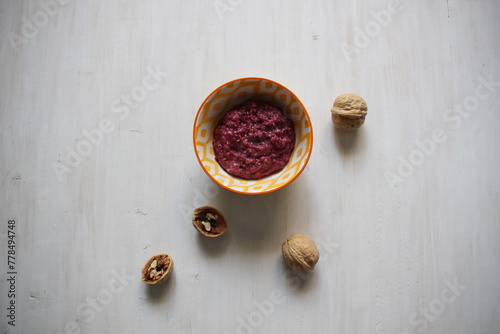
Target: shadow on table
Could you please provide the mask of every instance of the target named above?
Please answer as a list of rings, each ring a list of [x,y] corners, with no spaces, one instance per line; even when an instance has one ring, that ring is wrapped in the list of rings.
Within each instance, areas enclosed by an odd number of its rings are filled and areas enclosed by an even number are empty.
[[[199,246],[204,249],[204,254],[209,257],[217,257],[225,253],[230,242],[231,236],[231,232],[229,229],[222,235],[217,237],[211,238],[205,236],[198,232],[197,241]],[[223,215],[228,219],[227,218],[226,214]]]
[[[293,270],[287,266],[282,257],[280,257],[278,265],[281,273],[281,280],[283,283],[282,285],[286,287],[290,291],[298,293],[307,293],[312,290],[317,286],[317,276],[315,271],[298,272]]]
[[[224,214],[228,222],[228,231],[226,232],[228,239],[243,251],[262,252],[267,252],[271,250],[280,250],[281,242],[286,238],[285,233],[288,221],[294,218],[289,216],[289,208],[298,205],[298,203],[293,203],[292,197],[301,201],[301,211],[306,217],[309,212],[309,202],[294,193],[308,186],[305,182],[300,183],[300,178],[289,185],[282,189],[268,194],[258,195],[246,195],[235,193],[225,189],[221,188],[220,193],[214,201],[214,206],[218,207]],[[213,246],[216,247],[225,248],[228,244]]]
[[[145,285],[146,292],[147,298],[148,296],[148,301],[155,303],[159,303],[163,300],[168,299],[170,294],[174,291],[176,283],[176,275],[174,270],[170,277],[164,282],[160,283],[156,285]]]
[[[338,150],[344,155],[350,155],[356,152],[356,148],[359,147],[359,143],[363,140],[363,129],[361,128],[355,130],[345,131],[334,128],[332,131],[333,133],[332,135]]]

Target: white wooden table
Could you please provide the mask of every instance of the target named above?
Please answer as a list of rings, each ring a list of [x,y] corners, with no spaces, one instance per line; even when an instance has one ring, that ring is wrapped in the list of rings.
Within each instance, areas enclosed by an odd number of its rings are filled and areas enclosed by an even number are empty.
[[[500,55],[499,30],[500,2],[496,0],[349,1],[245,0],[189,1],[7,0],[0,2],[0,204],[0,295],[1,333],[431,333],[500,333],[500,153]],[[198,106],[213,89],[229,80],[247,76],[261,76],[282,83],[299,96],[311,115],[314,132],[313,155],[305,171],[293,184],[275,193],[248,197],[218,188],[204,173],[196,161],[192,144],[192,126]],[[292,233],[303,233],[317,242],[322,257],[313,274],[303,276],[289,271],[281,259],[281,244]],[[366,124],[354,133],[340,133],[333,128],[329,111],[335,97],[349,91],[365,97],[369,108]],[[201,237],[190,223],[191,210],[200,205],[213,205],[226,214],[230,228],[223,238],[211,240]],[[140,269],[151,254],[168,252],[175,261],[174,274],[167,283],[152,289],[140,281]]]

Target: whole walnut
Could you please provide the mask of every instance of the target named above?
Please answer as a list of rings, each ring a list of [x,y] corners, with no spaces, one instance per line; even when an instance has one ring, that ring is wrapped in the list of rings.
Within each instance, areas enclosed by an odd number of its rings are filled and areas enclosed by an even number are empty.
[[[331,112],[331,117],[334,124],[338,129],[345,130],[351,130],[359,128],[364,123],[368,108],[365,100],[361,97],[355,94],[348,93],[338,96],[335,100]]]
[[[287,265],[294,270],[299,271],[313,270],[319,259],[320,254],[318,249],[313,241],[305,236],[300,234],[293,234],[282,244],[282,250],[283,256]]]

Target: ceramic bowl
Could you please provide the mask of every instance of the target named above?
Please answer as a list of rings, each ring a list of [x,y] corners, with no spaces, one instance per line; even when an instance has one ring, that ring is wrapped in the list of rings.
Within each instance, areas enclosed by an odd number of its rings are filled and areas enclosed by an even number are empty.
[[[269,193],[280,189],[291,183],[299,176],[306,166],[311,154],[313,142],[313,132],[311,122],[305,107],[295,94],[281,84],[268,79],[253,77],[248,77],[230,81],[215,89],[203,102],[198,111],[194,122],[193,137],[194,148],[198,160],[202,168],[211,179],[224,188],[237,193],[255,195]],[[249,99],[259,99],[279,107],[289,119],[293,121],[296,134],[296,143],[289,161],[281,171],[261,179],[255,180],[246,180],[232,176],[222,169],[215,159],[212,142],[214,130],[221,117],[233,107]]]

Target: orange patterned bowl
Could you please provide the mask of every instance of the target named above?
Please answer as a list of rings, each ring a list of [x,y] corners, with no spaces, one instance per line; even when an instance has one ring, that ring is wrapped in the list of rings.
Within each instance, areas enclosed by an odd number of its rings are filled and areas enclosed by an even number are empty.
[[[281,189],[297,178],[306,166],[311,155],[313,140],[313,132],[309,116],[303,104],[290,90],[278,83],[268,79],[251,77],[231,81],[215,89],[202,103],[197,113],[194,124],[193,135],[194,148],[199,162],[202,168],[211,179],[224,188],[237,193],[253,195],[269,193]],[[231,108],[251,98],[262,100],[282,109],[286,117],[293,121],[296,134],[296,143],[289,161],[285,167],[279,172],[258,180],[245,180],[232,176],[222,169],[215,159],[212,142],[214,130],[220,119]]]

